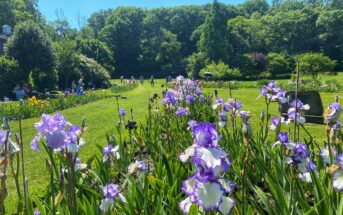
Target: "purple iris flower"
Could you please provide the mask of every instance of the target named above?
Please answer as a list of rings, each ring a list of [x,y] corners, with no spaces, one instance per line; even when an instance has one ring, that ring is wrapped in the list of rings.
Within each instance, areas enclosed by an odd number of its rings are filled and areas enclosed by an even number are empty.
[[[300,142],[299,143],[295,145],[294,150],[294,154],[295,160],[299,161],[300,160],[305,158],[308,157],[309,154],[307,149],[306,145]]]
[[[288,143],[289,139],[288,134],[287,132],[279,132],[278,136],[278,140],[283,144]]]
[[[281,118],[279,117],[272,117],[271,119],[272,125],[270,125],[270,129],[272,130],[276,130],[279,126],[281,121]]]
[[[190,156],[192,162],[197,168],[197,172],[192,175],[182,183],[182,191],[189,196],[180,203],[180,208],[184,213],[188,213],[192,204],[194,203],[206,210],[217,210],[223,214],[229,214],[235,205],[235,201],[229,197],[227,195],[234,191],[235,185],[228,180],[221,177],[223,173],[227,172],[231,166],[231,162],[228,157],[228,154],[221,148],[216,146],[219,139],[219,137],[214,124],[206,123],[200,123],[192,127],[194,140],[194,144],[185,150],[179,157],[182,162],[186,162]]]
[[[335,102],[331,104],[330,104],[326,112],[326,120],[328,125],[330,125],[335,124],[338,120],[339,122],[340,116],[343,110],[342,109],[340,103],[336,102]]]
[[[103,187],[103,199],[101,200],[100,209],[105,213],[107,212],[114,203],[117,198],[121,200],[122,202],[126,204],[127,202],[125,198],[121,193],[118,185],[114,184],[108,184]]]
[[[266,97],[269,101],[279,101],[277,102],[283,103],[287,102],[287,99],[285,97],[285,91],[279,88],[277,88],[277,85],[275,81],[270,81],[268,85],[264,85],[260,90],[260,96]]]
[[[31,145],[32,150],[39,150],[38,142],[44,137],[49,147],[58,151],[65,148],[69,147],[69,145],[77,145],[78,143],[79,136],[81,133],[81,129],[79,126],[75,126],[70,123],[66,120],[66,117],[58,113],[54,115],[49,115],[43,114],[40,121],[34,125],[38,132],[38,135],[32,140]]]
[[[114,147],[112,147],[114,146],[110,144],[102,148],[103,160],[104,163],[111,159],[117,160],[120,159],[119,146],[120,145],[118,145]]]
[[[177,111],[176,110],[176,115],[179,117],[184,115],[188,115],[190,113],[185,109],[187,108],[179,107]]]
[[[123,117],[127,114],[126,113],[124,109],[123,108],[119,108],[119,115]]]
[[[208,123],[200,123],[194,126],[193,125],[192,131],[195,143],[201,146],[208,147],[216,147],[220,138],[219,134],[218,133],[214,124]]]
[[[193,96],[189,95],[187,95],[186,98],[186,103],[189,104],[193,104],[195,102],[195,98]]]

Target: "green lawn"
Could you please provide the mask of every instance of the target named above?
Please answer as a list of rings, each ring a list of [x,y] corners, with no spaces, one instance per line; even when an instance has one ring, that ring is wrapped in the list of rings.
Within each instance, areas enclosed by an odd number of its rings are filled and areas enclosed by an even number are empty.
[[[100,153],[95,146],[97,144],[106,145],[106,134],[114,132],[115,125],[118,120],[116,108],[116,102],[114,98],[106,99],[80,106],[61,111],[60,113],[66,115],[69,121],[76,124],[80,124],[81,120],[84,115],[87,119],[87,129],[84,137],[86,141],[86,145],[81,150],[81,160],[85,160],[95,153]],[[48,184],[48,175],[45,166],[45,160],[46,156],[44,152],[36,152],[30,149],[30,142],[36,134],[36,132],[33,126],[35,122],[39,121],[39,118],[31,118],[23,121],[24,143],[24,150],[26,165],[26,173],[28,178],[30,195],[41,195]],[[132,107],[135,120],[139,122],[144,123],[148,105],[148,98],[155,93],[159,93],[164,89],[160,86],[164,83],[164,80],[158,80],[153,89],[147,81],[144,86],[139,86],[133,90],[121,94],[127,96],[127,99],[120,99],[120,107],[123,107],[128,113]],[[251,111],[254,115],[252,121],[255,129],[259,120],[260,112],[265,109],[264,99],[257,100],[259,93],[259,89],[250,89],[241,89],[232,91],[234,97],[243,103],[243,109]],[[8,182],[9,194],[7,201],[7,209],[10,212],[15,210],[16,196],[14,181],[10,173],[9,174]],[[308,124],[307,127],[311,133],[317,140],[322,142],[325,138],[323,125]],[[328,103],[333,101],[336,93],[321,93],[324,109]],[[219,97],[228,98],[228,89],[218,89]],[[274,104],[270,107],[272,115],[277,115],[277,110],[276,105]],[[12,122],[12,127],[15,132],[18,130],[18,122]],[[205,93],[213,93],[213,89],[206,89]],[[337,94],[342,97],[342,93]]]

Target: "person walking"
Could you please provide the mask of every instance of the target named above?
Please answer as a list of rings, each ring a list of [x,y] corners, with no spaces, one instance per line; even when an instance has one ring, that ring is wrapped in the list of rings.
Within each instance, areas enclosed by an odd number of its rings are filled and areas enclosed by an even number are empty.
[[[144,83],[144,76],[142,74],[140,77],[140,82],[142,86]]]
[[[151,75],[150,80],[151,86],[154,87],[154,77],[155,76]]]

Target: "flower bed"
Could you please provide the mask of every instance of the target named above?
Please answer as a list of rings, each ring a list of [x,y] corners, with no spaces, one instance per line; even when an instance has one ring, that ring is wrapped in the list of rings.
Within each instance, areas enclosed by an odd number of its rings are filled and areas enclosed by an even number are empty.
[[[307,130],[304,112],[312,107],[297,99],[290,101],[285,96],[285,91],[274,81],[262,86],[259,99],[265,100],[265,109],[259,117],[252,116],[251,112],[244,110],[244,104],[231,97],[226,101],[217,95],[213,98],[203,95],[200,82],[178,77],[172,89],[164,90],[162,102],[157,94],[150,98],[146,123],[138,126],[132,114],[127,114],[117,99],[117,108],[119,121],[114,127],[115,133],[107,135],[107,146],[97,146],[102,155],[95,154],[88,160],[83,160],[78,153],[87,142],[83,137],[87,120],[82,120],[80,126],[70,124],[62,114],[42,115],[41,120],[34,124],[38,135],[32,140],[31,148],[36,151],[40,150],[47,154],[46,166],[48,171],[40,170],[49,174],[50,182],[45,194],[40,198],[22,195],[19,190],[27,185],[17,183],[18,201],[26,199],[29,211],[43,214],[52,213],[87,214],[191,214],[287,214],[327,214],[329,210],[334,214],[342,214],[343,190],[343,155],[340,116],[343,110],[337,100],[330,104],[325,114],[327,125],[322,127],[327,136],[327,142],[318,144]],[[0,173],[6,176],[6,171],[2,172],[16,157],[20,162],[20,136],[14,139],[10,134],[9,124],[5,118],[3,129],[0,133],[0,147],[4,158],[0,164]],[[286,103],[290,104],[287,121],[280,114],[270,115],[271,103]],[[5,193],[7,183],[0,183],[0,194]],[[252,120],[257,120],[260,126],[252,127]],[[15,180],[19,180],[16,171],[12,171]],[[0,206],[5,195],[0,195]],[[6,177],[0,177],[1,182],[6,181]],[[17,207],[19,214],[24,208]],[[23,173],[19,167],[18,172]]]

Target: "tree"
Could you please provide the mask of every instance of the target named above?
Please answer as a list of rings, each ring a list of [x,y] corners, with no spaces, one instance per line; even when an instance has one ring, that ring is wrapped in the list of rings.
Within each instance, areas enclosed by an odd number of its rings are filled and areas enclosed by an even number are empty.
[[[232,45],[236,54],[238,53],[242,54],[252,52],[266,52],[266,46],[265,27],[262,22],[261,18],[246,18],[242,16],[238,16],[228,21],[228,29],[233,41]]]
[[[11,1],[12,0],[1,0],[0,3],[0,27],[6,24],[13,26],[14,24],[14,17],[12,12]]]
[[[111,52],[105,43],[100,41],[101,40],[93,39],[78,39],[77,42],[77,49],[84,55],[95,60],[99,63],[105,68],[106,68],[112,75],[115,69],[114,66],[114,60]]]
[[[241,11],[248,17],[249,17],[254,13],[258,13],[262,15],[266,14],[267,13],[269,9],[269,5],[267,1],[265,0],[246,0],[240,7]]]
[[[51,41],[49,39],[38,26],[36,23],[30,22],[24,22],[17,25],[13,34],[8,41],[5,46],[5,53],[8,57],[16,59],[19,65],[22,72],[18,81],[27,81],[31,75],[33,83],[39,90],[43,90],[46,88],[50,89],[54,88],[57,80],[57,76],[55,68],[56,62]]]
[[[96,86],[96,87],[100,87],[102,86],[104,81],[108,81],[110,80],[110,76],[107,70],[104,68],[94,60],[83,55],[80,55],[80,60],[79,69],[81,73],[84,77],[86,82],[90,82]]]
[[[66,38],[55,43],[54,45],[57,57],[57,69],[59,80],[58,84],[62,89],[66,88],[71,87],[72,80],[76,80],[80,77],[80,73],[78,69],[78,67],[80,63],[79,55],[77,52],[76,42],[68,39]]]
[[[336,61],[332,60],[328,57],[321,53],[306,53],[298,56],[300,71],[310,75],[314,79],[316,79],[319,73],[322,72],[327,72],[331,71],[335,68],[336,64]]]
[[[77,34],[77,30],[70,27],[69,23],[66,19],[60,20],[59,19],[52,22],[50,22],[46,25],[46,29],[49,35],[52,39],[53,41],[57,41],[66,38],[71,39],[75,39]]]
[[[92,14],[91,15],[87,21],[88,21],[88,26],[92,28],[94,33],[95,38],[98,38],[98,32],[100,32],[102,28],[104,28],[106,24],[106,20],[113,12],[113,10],[112,9],[109,9],[105,10],[101,10]]]
[[[115,65],[118,75],[122,75],[129,72],[132,74],[132,72],[136,72],[138,69],[138,57],[141,52],[140,47],[140,39],[142,32],[143,23],[143,19],[145,14],[143,10],[139,8],[129,7],[126,8],[122,7],[118,7],[107,19],[107,25],[100,31],[99,36],[100,40],[105,42],[111,51],[114,57],[115,61]]]
[[[16,83],[18,83],[18,77],[20,76],[20,72],[19,67],[16,61],[14,60],[8,59],[3,56],[0,56],[0,97],[2,98],[5,96],[10,96],[12,95],[12,91]]]
[[[317,11],[310,7],[305,8],[300,10],[292,10],[288,12],[282,12],[278,13],[273,16],[269,15],[263,17],[263,22],[266,27],[266,36],[267,46],[269,47],[269,51],[278,52],[282,52],[284,51],[290,54],[295,54],[305,52],[313,52],[319,50],[318,34],[316,26],[316,22],[318,15]]]
[[[156,61],[160,63],[163,74],[163,75],[172,74],[180,74],[180,69],[179,69],[181,58],[179,53],[181,46],[180,42],[178,42],[177,37],[176,35],[165,29],[160,29],[161,31],[162,39],[160,45],[160,49],[156,56]]]
[[[201,68],[200,75],[201,77],[206,78],[206,74],[210,73],[211,74],[212,74],[214,79],[219,80],[230,80],[238,78],[240,78],[241,74],[240,75],[240,70],[236,68],[233,69],[229,68],[229,66],[221,61],[217,63],[213,62],[207,65],[202,70]]]
[[[272,74],[272,77],[274,77],[277,75],[282,74],[286,74],[290,72],[290,68],[291,68],[289,63],[284,55],[276,53],[268,53],[268,60],[266,68],[266,70]]]
[[[319,37],[321,44],[321,48],[325,53],[327,55],[331,58],[337,61],[339,68],[343,68],[343,14],[343,10],[333,10],[329,11],[323,11],[318,18],[316,23],[319,30]]]
[[[225,12],[223,6],[216,0],[213,3],[211,8],[207,16],[204,24],[201,29],[200,39],[198,43],[199,51],[205,53],[211,61],[219,62],[221,60],[227,63],[232,55],[232,46],[229,41],[230,41],[226,24],[229,16]]]
[[[186,70],[188,74],[188,76],[196,78],[199,78],[201,69],[205,67],[208,63],[208,60],[205,54],[201,52],[197,52],[199,53],[194,53],[188,57],[187,62],[188,62],[187,65]]]

